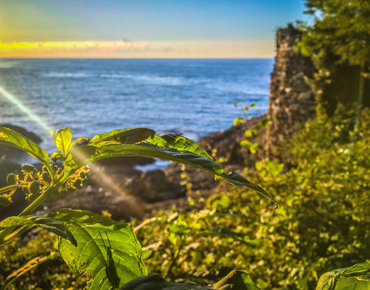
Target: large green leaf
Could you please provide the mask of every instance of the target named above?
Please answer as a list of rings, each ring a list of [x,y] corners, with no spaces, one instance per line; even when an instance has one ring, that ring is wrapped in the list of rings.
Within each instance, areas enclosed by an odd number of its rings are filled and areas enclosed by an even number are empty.
[[[52,135],[57,147],[62,153],[65,158],[67,155],[68,149],[70,144],[72,140],[72,135],[70,131],[70,128],[66,127],[66,128],[59,129],[52,131],[50,131],[51,136]]]
[[[68,240],[69,242],[75,246],[77,246],[77,243],[73,235],[69,229],[61,223],[49,217],[43,216],[22,216],[24,217],[13,216],[6,219],[0,222],[0,230],[8,228],[13,228],[19,226],[26,226],[30,227],[35,226],[40,226],[48,230],[48,231],[52,232],[61,237]]]
[[[121,156],[141,156],[150,157],[173,161],[206,171],[226,179],[231,183],[237,185],[243,185],[255,190],[271,200],[278,206],[277,201],[259,186],[251,182],[234,172],[227,174],[224,171],[218,164],[213,161],[191,152],[183,152],[170,148],[165,149],[149,144],[136,144],[134,145],[117,145],[103,146],[98,148],[99,152],[91,157],[92,158],[86,160],[84,164],[102,159]]]
[[[318,283],[316,290],[366,290],[370,289],[370,262],[366,262],[364,263],[360,263],[350,267],[333,270],[322,275]]]
[[[25,137],[19,133],[12,130],[4,127],[0,127],[0,144],[12,146],[17,148],[27,153],[40,161],[48,168],[50,168],[49,163],[49,157],[45,150],[32,141]]]
[[[205,151],[195,142],[183,136],[174,134],[167,134],[160,137],[161,138],[165,140],[167,144],[167,148],[172,148],[182,151],[180,150],[191,152],[196,154],[213,161],[213,158]],[[150,143],[150,138],[149,141]]]
[[[117,130],[107,133],[99,135],[94,136],[92,140],[88,143],[91,145],[100,146],[111,144],[134,144],[145,140],[155,135],[155,131],[150,129],[144,128],[139,128],[131,129],[127,129]]]
[[[47,215],[52,218],[64,223],[71,231],[78,241],[78,247],[73,247],[69,241],[65,240],[61,240],[59,246],[60,253],[72,271],[76,274],[88,272],[91,278],[88,284],[88,289],[92,289],[107,290],[113,287],[120,287],[135,278],[147,274],[147,270],[144,262],[143,264],[141,247],[132,230],[127,224],[115,222],[107,218],[91,212],[66,209],[62,209]],[[120,282],[112,281],[112,277],[120,277]]]
[[[240,290],[260,290],[254,283],[251,278],[248,274],[241,271],[232,271],[224,278],[218,282],[210,286],[200,287],[195,285],[191,283],[179,283],[169,282],[157,275],[144,276],[137,278],[130,282],[118,290],[227,290],[231,289]]]

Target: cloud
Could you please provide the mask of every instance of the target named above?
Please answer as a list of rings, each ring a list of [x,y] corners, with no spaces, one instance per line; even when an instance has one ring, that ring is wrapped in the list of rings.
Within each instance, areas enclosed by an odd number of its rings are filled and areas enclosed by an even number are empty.
[[[255,57],[272,57],[274,46],[273,41],[188,41],[138,42],[133,42],[123,38],[121,41],[74,41],[70,42],[66,41],[54,42],[50,41],[44,42],[22,42],[2,43],[0,40],[0,55],[3,57],[77,57],[82,58],[86,57],[117,58],[218,58],[232,58]]]

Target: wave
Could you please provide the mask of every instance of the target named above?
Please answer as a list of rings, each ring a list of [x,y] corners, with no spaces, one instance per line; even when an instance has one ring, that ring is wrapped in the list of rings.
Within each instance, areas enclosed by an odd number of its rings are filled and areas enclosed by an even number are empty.
[[[52,78],[85,78],[90,76],[89,74],[85,73],[78,73],[64,72],[66,73],[58,72],[49,72],[51,73],[46,73],[42,75],[43,77]]]

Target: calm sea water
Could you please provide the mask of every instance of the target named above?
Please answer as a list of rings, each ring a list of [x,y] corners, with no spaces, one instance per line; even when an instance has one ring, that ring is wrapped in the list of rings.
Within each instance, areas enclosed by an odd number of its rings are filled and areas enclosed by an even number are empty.
[[[9,123],[27,128],[40,136],[45,140],[42,144],[48,152],[54,152],[55,148],[51,136],[46,131],[69,126],[74,137],[88,137],[120,128],[148,127],[160,132],[177,132],[196,140],[205,135],[231,127],[234,118],[242,116],[240,109],[234,107],[233,103],[238,102],[244,105],[255,103],[258,109],[250,111],[250,116],[262,114],[267,110],[269,90],[270,74],[273,68],[273,59],[203,60],[199,59],[188,60],[171,59],[14,59],[0,59],[0,88],[6,92],[8,97],[0,92],[0,123]]]

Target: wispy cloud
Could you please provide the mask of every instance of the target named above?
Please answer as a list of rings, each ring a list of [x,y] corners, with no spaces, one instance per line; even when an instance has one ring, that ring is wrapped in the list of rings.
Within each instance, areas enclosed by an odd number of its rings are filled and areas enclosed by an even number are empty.
[[[50,41],[44,42],[24,42],[2,43],[0,40],[0,57],[80,57],[123,58],[190,58],[216,58],[223,57],[227,58],[240,57],[272,57],[273,53],[273,41],[185,41],[151,42],[132,42],[122,38],[122,41],[74,41],[70,42],[66,41],[54,42]]]

